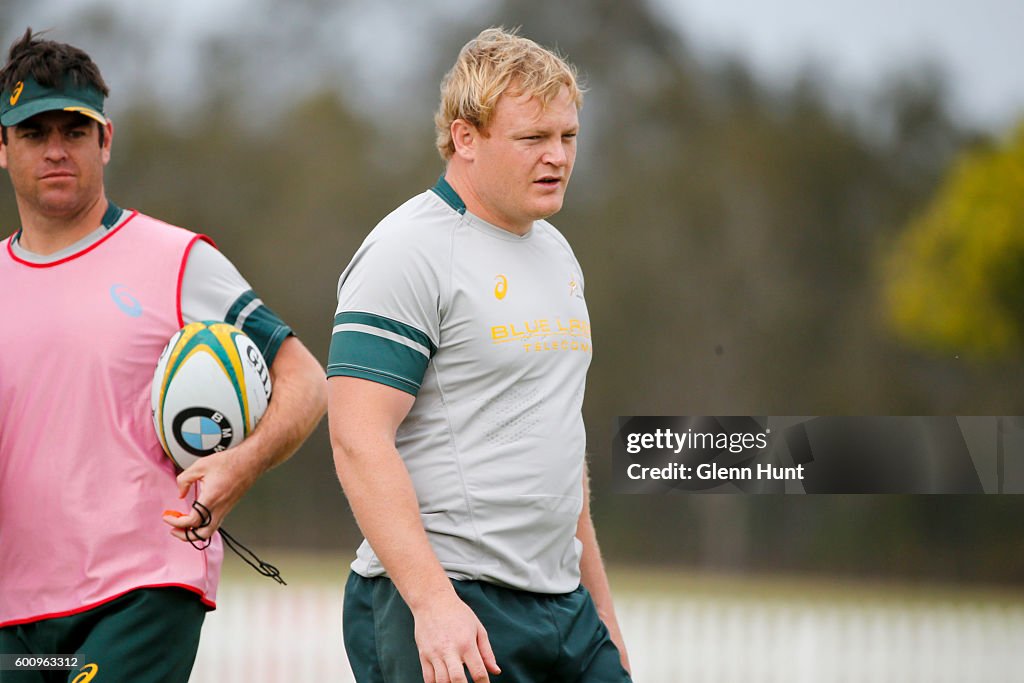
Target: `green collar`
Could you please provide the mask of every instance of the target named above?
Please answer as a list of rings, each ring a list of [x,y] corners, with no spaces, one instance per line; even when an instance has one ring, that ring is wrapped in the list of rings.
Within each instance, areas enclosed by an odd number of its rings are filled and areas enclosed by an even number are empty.
[[[108,207],[101,220],[101,225],[109,230],[116,226],[123,212],[121,208],[116,205],[111,201],[108,200]]]
[[[466,210],[466,206],[462,199],[446,180],[442,172],[435,185],[430,189],[435,193],[451,207],[460,214],[465,214]]]
[[[123,210],[112,202],[108,200],[108,207],[101,219],[101,226],[108,230],[116,226],[122,215]],[[12,241],[19,242],[24,229],[19,228]]]

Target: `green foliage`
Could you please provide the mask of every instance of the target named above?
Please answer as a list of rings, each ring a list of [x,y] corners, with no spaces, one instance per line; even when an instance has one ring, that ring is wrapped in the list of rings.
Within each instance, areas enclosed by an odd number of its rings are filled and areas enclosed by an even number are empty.
[[[1020,353],[1024,344],[1024,163],[1024,123],[1004,145],[968,151],[955,163],[929,207],[911,223],[905,234],[901,236],[886,261],[886,291],[889,314],[895,328],[910,341],[932,349],[957,352],[988,359]]]

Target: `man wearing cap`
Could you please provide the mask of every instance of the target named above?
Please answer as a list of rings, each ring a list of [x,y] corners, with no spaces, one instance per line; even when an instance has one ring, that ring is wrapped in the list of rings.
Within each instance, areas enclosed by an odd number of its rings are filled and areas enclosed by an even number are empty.
[[[0,539],[0,655],[77,655],[83,681],[188,681],[206,610],[213,609],[223,550],[215,529],[263,471],[290,457],[319,420],[326,405],[321,366],[206,237],[118,207],[105,196],[103,170],[110,158],[114,127],[103,112],[107,87],[90,56],[73,46],[38,38],[29,30],[11,46],[8,62],[0,72],[0,164],[10,176],[22,225],[0,248]],[[275,394],[255,433],[238,447],[206,457],[178,476],[159,445],[150,415],[150,382],[161,349],[177,328],[196,320],[221,320],[240,327],[257,343],[270,365]],[[0,678],[18,683],[71,679],[67,671],[6,670]],[[197,508],[179,519],[162,512],[193,505],[209,509],[211,519],[206,527]],[[186,534],[213,542],[202,552],[186,542]]]

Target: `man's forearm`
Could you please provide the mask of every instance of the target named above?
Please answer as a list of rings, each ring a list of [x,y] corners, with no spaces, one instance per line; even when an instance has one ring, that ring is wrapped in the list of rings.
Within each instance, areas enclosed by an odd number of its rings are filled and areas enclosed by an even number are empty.
[[[619,651],[623,666],[628,672],[630,668],[629,659],[621,629],[618,622],[610,587],[597,539],[596,532],[590,514],[588,477],[584,473],[584,502],[577,529],[577,538],[581,541],[582,549],[580,568],[582,584],[592,596],[600,618],[609,631],[609,635]]]
[[[424,602],[437,595],[454,591],[431,546],[419,515],[419,507],[413,485],[403,462],[393,444],[355,436],[353,444],[351,436],[347,443],[339,444],[336,438],[334,448],[337,473],[358,525],[405,601],[414,611]]]
[[[395,428],[411,406],[411,398],[349,378],[335,378],[330,389],[332,442],[338,475],[360,528],[414,617],[414,639],[419,652],[425,681],[446,680],[435,676],[438,671],[461,672],[465,663],[475,681],[487,681],[487,672],[500,673],[483,626],[469,607],[461,601],[433,551],[419,515],[419,506],[412,481],[394,445]]]
[[[580,538],[583,548],[580,567],[581,571],[581,582],[591,595],[597,607],[599,615],[610,631],[617,632],[619,628],[610,586],[593,529],[591,524],[590,529],[589,539]],[[616,641],[622,651],[621,644]]]
[[[326,411],[326,384],[320,364],[297,338],[289,337],[282,344],[270,368],[272,384],[272,397],[265,414],[254,432],[248,439],[256,476],[280,464],[292,456],[317,425]]]
[[[193,510],[181,517],[164,516],[164,520],[174,528],[173,534],[181,540],[188,540],[187,529],[201,527],[195,533],[204,539],[211,536],[234,506],[264,472],[291,457],[321,419],[326,409],[326,384],[321,366],[297,338],[289,337],[281,346],[270,370],[273,386],[273,394],[266,412],[254,432],[236,447],[200,459],[177,477],[180,496],[184,496],[194,483],[202,482],[200,501],[209,510],[210,519],[205,521],[199,511]]]

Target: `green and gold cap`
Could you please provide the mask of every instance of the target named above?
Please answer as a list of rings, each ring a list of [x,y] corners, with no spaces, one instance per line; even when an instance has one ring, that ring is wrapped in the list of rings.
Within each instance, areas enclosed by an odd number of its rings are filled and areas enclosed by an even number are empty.
[[[90,85],[77,85],[66,81],[59,87],[44,86],[30,77],[15,84],[13,90],[3,92],[0,97],[0,126],[14,126],[33,116],[44,112],[58,110],[77,112],[106,125],[107,120],[103,112],[104,98],[102,92]]]

